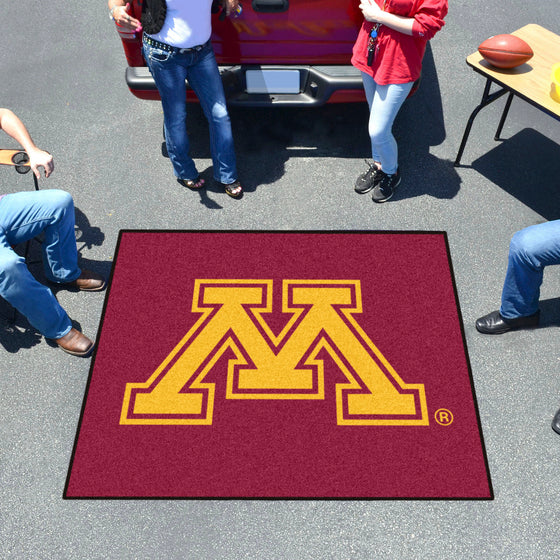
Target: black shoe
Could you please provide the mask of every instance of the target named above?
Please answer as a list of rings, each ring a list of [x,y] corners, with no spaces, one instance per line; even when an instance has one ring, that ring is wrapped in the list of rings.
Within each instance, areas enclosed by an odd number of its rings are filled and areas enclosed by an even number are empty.
[[[552,424],[552,429],[559,434],[560,434],[560,408],[556,413],[553,419]]]
[[[522,328],[536,327],[539,324],[540,310],[529,316],[520,317],[513,319],[506,319],[502,317],[499,311],[494,311],[478,319],[475,325],[477,330],[484,334],[502,334],[511,330]]]
[[[385,202],[391,198],[401,181],[400,171],[397,169],[396,173],[392,175],[385,174],[383,171],[379,170],[379,173],[382,175],[380,181],[375,186],[373,190],[372,197],[372,201],[379,203]]]
[[[369,169],[364,173],[360,175],[356,181],[354,189],[358,194],[364,194],[372,190],[382,177],[382,172],[375,163],[372,165],[370,165]]]

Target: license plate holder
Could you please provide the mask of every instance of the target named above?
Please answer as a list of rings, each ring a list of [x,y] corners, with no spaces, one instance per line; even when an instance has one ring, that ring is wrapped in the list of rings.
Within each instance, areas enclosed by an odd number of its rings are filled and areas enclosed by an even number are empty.
[[[246,70],[245,76],[246,78],[246,91],[250,94],[296,94],[300,92],[300,74],[298,70],[261,70]]]

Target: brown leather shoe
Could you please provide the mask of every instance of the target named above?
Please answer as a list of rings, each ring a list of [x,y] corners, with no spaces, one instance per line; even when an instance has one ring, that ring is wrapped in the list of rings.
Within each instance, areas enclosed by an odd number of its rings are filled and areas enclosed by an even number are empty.
[[[62,350],[72,355],[82,357],[87,357],[92,351],[95,343],[73,327],[66,335],[54,340]]]
[[[83,291],[98,291],[102,290],[105,286],[105,281],[103,277],[96,273],[88,270],[82,270],[81,275],[75,280],[65,284],[69,286],[77,288]]]

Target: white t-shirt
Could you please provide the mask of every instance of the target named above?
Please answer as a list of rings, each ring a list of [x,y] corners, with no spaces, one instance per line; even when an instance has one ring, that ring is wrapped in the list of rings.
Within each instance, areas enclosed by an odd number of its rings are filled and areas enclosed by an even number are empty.
[[[159,33],[149,36],[158,41],[180,48],[190,48],[204,44],[210,39],[211,31],[211,8],[212,0],[166,0],[167,8],[166,17],[162,28]]]

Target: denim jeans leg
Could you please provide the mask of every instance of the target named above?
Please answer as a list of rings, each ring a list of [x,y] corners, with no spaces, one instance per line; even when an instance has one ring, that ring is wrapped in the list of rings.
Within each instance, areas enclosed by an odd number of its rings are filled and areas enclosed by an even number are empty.
[[[30,273],[22,257],[18,256],[5,241],[5,237],[0,232],[0,295],[22,314],[26,317],[31,325],[47,338],[60,338],[69,332],[72,326],[69,317],[58,302],[50,289],[37,281]]]
[[[52,202],[60,197],[56,193],[67,194],[62,191],[41,191],[39,192],[19,193],[7,195],[0,201],[0,295],[26,317],[31,325],[48,338],[60,338],[69,332],[72,326],[69,317],[60,305],[49,288],[38,282],[29,271],[23,258],[16,254],[11,245],[26,241],[44,231],[44,224],[52,220],[45,217],[53,213]],[[37,199],[43,199],[46,203],[42,206]],[[26,203],[30,199],[35,199],[32,204]],[[75,249],[75,237],[73,243]]]
[[[507,270],[502,293],[502,300],[500,312],[504,318],[511,319],[534,314],[537,310],[544,270],[546,266],[560,264],[560,219],[546,223],[531,226],[520,231],[514,235],[510,244]]]
[[[379,85],[370,76],[362,71],[362,78],[366,95],[370,109],[370,116],[368,127],[372,148],[372,158],[377,162],[381,163],[382,170],[388,174],[396,173],[398,166],[398,147],[392,132],[393,123],[402,105],[406,99],[414,83]]]
[[[144,45],[143,53],[160,95],[164,116],[164,126],[167,149],[174,171],[175,176],[181,179],[196,179],[198,174],[195,164],[189,154],[190,148],[186,127],[186,86],[185,81],[187,74],[187,68],[193,55],[174,53]]]
[[[197,96],[209,124],[211,150],[214,169],[214,179],[222,183],[231,185],[237,178],[236,159],[231,124],[222,83],[212,46],[210,42],[197,54],[197,61],[189,67],[187,76],[190,85]]]
[[[14,245],[25,242],[44,232],[44,239],[42,245],[43,262],[46,276],[53,282],[71,282],[80,276],[81,271],[78,265],[78,258],[75,235],[75,214],[73,201],[71,195],[64,191],[55,189],[36,191],[22,192],[6,195],[1,201],[0,227],[4,230],[9,244]]]

